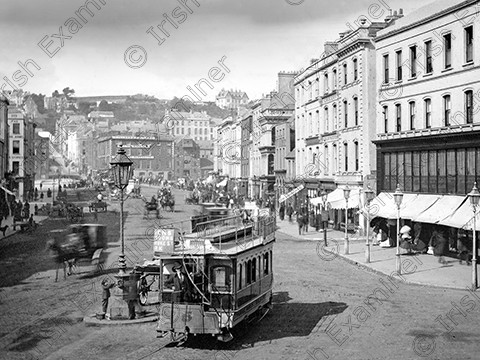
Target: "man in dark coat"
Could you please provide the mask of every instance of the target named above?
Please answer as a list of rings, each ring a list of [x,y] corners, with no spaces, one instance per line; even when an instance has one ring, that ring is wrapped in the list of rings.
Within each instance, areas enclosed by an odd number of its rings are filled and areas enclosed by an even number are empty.
[[[285,207],[283,203],[280,205],[279,212],[280,220],[282,220],[283,222],[285,215]]]
[[[287,215],[289,218],[289,222],[293,221],[292,220],[292,216],[294,211],[292,206],[293,205],[289,204],[286,211],[287,211]]]
[[[183,302],[187,300],[189,293],[188,281],[187,276],[182,266],[179,262],[175,262],[172,269],[175,273],[173,279],[174,293],[172,297],[174,302]]]
[[[434,230],[431,237],[430,242],[430,246],[434,246],[434,255],[438,258],[438,262],[443,265],[447,264],[447,263],[444,257],[448,248],[448,241],[445,235],[445,231],[441,226],[437,226]]]
[[[303,221],[304,227],[305,232],[308,232],[309,221],[309,217],[308,210],[306,208],[302,208],[303,217]]]
[[[304,227],[304,221],[303,216],[300,210],[299,212],[298,210],[297,215],[297,222],[299,231],[299,235],[302,235],[302,231]]]

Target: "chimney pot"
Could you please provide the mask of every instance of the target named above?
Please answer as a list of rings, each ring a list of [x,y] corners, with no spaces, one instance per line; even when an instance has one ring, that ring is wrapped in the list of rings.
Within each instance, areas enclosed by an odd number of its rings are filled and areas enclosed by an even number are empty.
[[[393,16],[397,16],[397,12],[396,9],[393,13]]]
[[[403,10],[401,7],[399,10],[399,15],[403,15]]]

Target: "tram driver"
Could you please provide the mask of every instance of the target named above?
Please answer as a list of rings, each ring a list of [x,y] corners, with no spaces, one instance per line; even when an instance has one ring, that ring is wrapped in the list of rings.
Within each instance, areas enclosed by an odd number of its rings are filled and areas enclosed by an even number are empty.
[[[172,295],[172,300],[175,302],[183,302],[187,301],[190,293],[190,288],[187,275],[183,267],[179,262],[174,262],[172,269],[175,274],[165,281],[165,286],[172,287],[174,291]]]

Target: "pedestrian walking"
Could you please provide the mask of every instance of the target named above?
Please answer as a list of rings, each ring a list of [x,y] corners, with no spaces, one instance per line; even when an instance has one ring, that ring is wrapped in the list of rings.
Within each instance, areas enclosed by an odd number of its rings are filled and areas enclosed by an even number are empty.
[[[110,296],[110,289],[114,287],[115,284],[108,278],[104,278],[101,283],[103,289],[102,294],[102,312],[105,314],[107,311],[108,304]]]
[[[442,264],[442,265],[446,265],[447,263],[444,257],[445,253],[448,248],[448,242],[444,230],[441,226],[437,226],[434,230],[430,239],[429,246],[433,246],[434,256],[438,257],[438,262]]]
[[[467,265],[471,265],[471,264],[468,247],[469,243],[468,238],[466,233],[464,229],[459,229],[458,231],[457,244],[458,258],[459,256],[459,262],[461,265],[465,259]]]
[[[292,216],[294,212],[293,208],[291,204],[289,204],[287,208],[287,215],[289,218],[289,222],[292,222]]]
[[[301,212],[297,212],[297,222],[299,231],[299,235],[302,235],[302,231],[304,228],[304,221],[303,216]]]
[[[305,208],[302,209],[303,217],[304,231],[307,232],[308,232],[309,221],[309,217],[308,210]]]
[[[279,212],[280,220],[283,221],[285,216],[285,207],[283,203],[280,205]]]

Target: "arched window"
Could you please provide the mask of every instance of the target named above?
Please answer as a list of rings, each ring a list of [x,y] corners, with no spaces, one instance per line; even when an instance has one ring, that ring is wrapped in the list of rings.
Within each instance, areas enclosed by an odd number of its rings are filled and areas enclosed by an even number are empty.
[[[425,128],[431,128],[431,98],[430,100],[429,98],[424,100],[425,116]]]
[[[465,91],[465,107],[466,123],[469,124],[473,123],[473,92],[472,90],[469,90]]]
[[[243,274],[242,273],[243,268],[242,264],[239,264],[238,270],[239,268],[238,275],[238,289],[241,289],[242,287]]]
[[[357,59],[353,59],[354,80],[355,82],[358,78],[358,63]]]
[[[264,254],[264,275],[268,275],[269,273],[269,254],[268,252]]]
[[[260,254],[258,257],[258,267],[257,265],[258,272],[257,270],[258,274],[258,279],[261,279],[263,275],[262,274],[262,258]]]
[[[413,101],[409,102],[409,112],[410,130],[414,130],[415,128],[415,124],[416,108],[415,103],[416,102]]]
[[[252,263],[251,270],[251,282],[253,283],[257,281],[256,276],[257,266],[256,262],[256,258],[254,258],[251,263]]]
[[[354,104],[354,112],[355,126],[359,125],[358,124],[359,117],[358,102],[358,98],[356,97],[353,98]]]
[[[270,273],[274,272],[273,271],[273,255],[271,250],[270,252]]]
[[[384,132],[387,133],[388,133],[389,128],[388,119],[388,106],[383,106],[383,112],[384,128]]]

